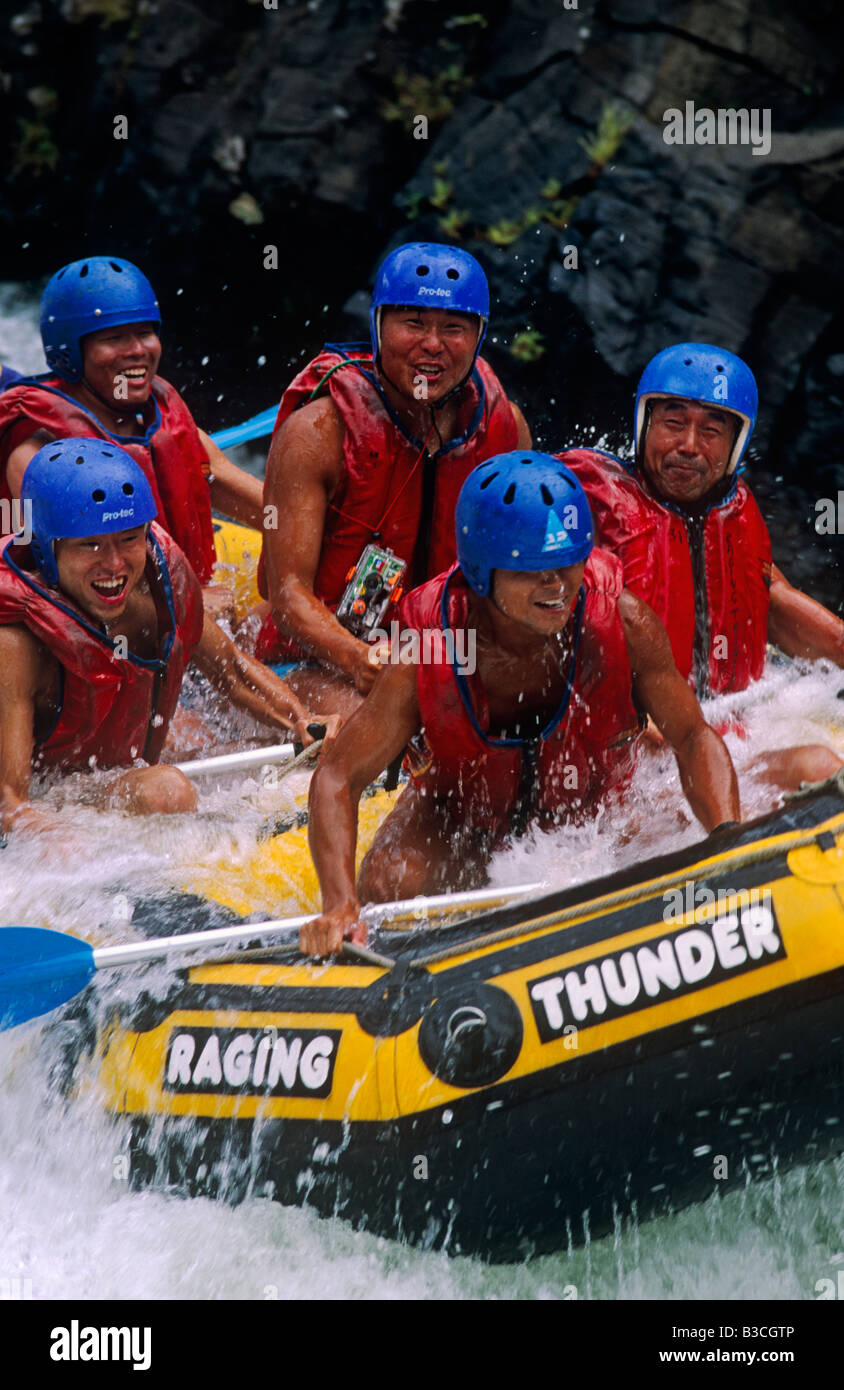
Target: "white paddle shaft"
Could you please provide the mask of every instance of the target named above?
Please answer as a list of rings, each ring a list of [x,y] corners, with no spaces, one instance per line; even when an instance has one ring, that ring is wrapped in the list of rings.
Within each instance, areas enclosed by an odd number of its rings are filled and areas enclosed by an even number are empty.
[[[178,763],[173,765],[191,780],[203,776],[247,771],[253,768],[291,760],[294,756],[294,746],[292,742],[260,748]]]
[[[205,953],[209,949],[233,946],[296,932],[317,914],[312,914],[252,924],[246,924],[110,947],[95,948],[93,953],[96,969],[105,969],[158,959]],[[445,914],[471,908],[489,907],[519,897],[537,894],[548,886],[542,883],[532,883],[506,888],[489,888],[475,891],[413,898],[382,904],[370,904],[362,910],[361,919],[371,926],[387,921],[411,920],[433,914]]]

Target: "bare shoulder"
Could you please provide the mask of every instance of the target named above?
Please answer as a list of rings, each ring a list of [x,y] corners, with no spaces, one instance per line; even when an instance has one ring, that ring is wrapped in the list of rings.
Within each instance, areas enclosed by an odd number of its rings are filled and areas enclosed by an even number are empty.
[[[519,406],[510,400],[510,406],[513,417],[517,427],[518,437],[518,447],[528,449],[532,448],[532,438],[529,426]]]
[[[276,437],[276,441],[286,449],[305,447],[310,450],[334,446],[341,448],[345,431],[342,417],[331,396],[324,396],[303,405],[293,412],[283,424]]]
[[[51,433],[43,429],[38,429],[21,442],[10,452],[6,466],[7,483],[13,497],[18,497],[24,473],[28,464],[41,447],[53,441],[54,437]]]
[[[631,659],[631,665],[635,668],[658,665],[667,655],[673,661],[669,642],[664,626],[652,608],[644,601],[625,588],[618,599],[618,609]]]

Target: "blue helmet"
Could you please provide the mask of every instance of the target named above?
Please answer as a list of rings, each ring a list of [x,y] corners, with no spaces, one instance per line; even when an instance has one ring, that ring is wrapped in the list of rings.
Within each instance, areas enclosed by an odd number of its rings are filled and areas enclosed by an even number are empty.
[[[83,378],[81,338],[99,329],[133,323],[151,322],[160,328],[160,309],[151,286],[141,271],[129,261],[111,257],[89,257],[62,267],[49,281],[42,296],[40,311],[40,330],[48,367],[63,380],[73,383]]]
[[[145,474],[127,451],[106,441],[86,438],[65,438],[43,446],[33,457],[26,468],[21,485],[22,510],[31,534],[32,553],[40,572],[50,586],[58,586],[58,573],[54,551],[54,540],[100,535],[132,529],[155,519],[157,506]]]
[[[678,397],[723,409],[738,416],[741,424],[728,461],[727,473],[732,474],[740,463],[754,428],[758,409],[758,391],[753,373],[741,359],[725,349],[703,343],[683,343],[662,350],[648,363],[638,384],[635,411],[635,454],[640,458],[645,434],[648,402],[659,397]]]
[[[458,499],[455,519],[458,562],[471,587],[482,597],[490,593],[493,570],[544,571],[572,566],[587,559],[593,548],[593,522],[586,495],[578,480],[563,463],[547,454],[525,449],[494,456],[474,469],[464,483]]]
[[[414,305],[430,308],[445,308],[478,315],[481,321],[474,361],[480,351],[489,318],[489,290],[485,273],[476,259],[466,251],[443,244],[412,242],[398,247],[385,258],[376,275],[369,316],[373,360],[377,362],[380,351],[380,310],[383,306]]]

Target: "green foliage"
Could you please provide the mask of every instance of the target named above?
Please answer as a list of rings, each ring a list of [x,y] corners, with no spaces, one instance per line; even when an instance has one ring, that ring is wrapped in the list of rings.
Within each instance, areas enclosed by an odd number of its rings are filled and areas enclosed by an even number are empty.
[[[602,110],[597,129],[593,134],[579,141],[586,154],[599,169],[603,168],[617,151],[633,123],[634,118],[632,114],[624,111],[611,103],[606,103]]]
[[[557,200],[562,191],[563,186],[557,178],[551,177],[546,182],[541,192],[541,198],[548,200]]]
[[[543,336],[537,329],[527,329],[517,333],[514,337],[510,347],[510,353],[516,359],[525,363],[531,363],[539,360],[546,350]]]
[[[558,198],[553,200],[543,214],[543,220],[556,229],[561,230],[567,227],[579,202],[579,198],[562,199]]]
[[[229,204],[228,211],[235,218],[248,226],[262,224],[265,219],[261,208],[254,196],[247,192],[242,192]]]
[[[405,214],[408,221],[414,221],[418,219],[421,213],[421,206],[424,196],[421,191],[417,191],[410,193],[406,193],[401,196],[399,200],[400,205],[404,208]]]
[[[460,63],[452,63],[432,77],[422,73],[410,74],[403,67],[398,70],[393,80],[395,98],[381,103],[380,112],[384,120],[409,122],[418,114],[424,114],[432,125],[441,122],[450,115],[460,94],[471,85],[471,79],[467,78]]]
[[[496,245],[504,247],[511,245],[527,230],[541,221],[544,215],[543,210],[536,206],[528,207],[520,218],[515,220],[503,219],[487,228],[485,233],[486,239]]]
[[[428,195],[428,200],[433,207],[440,211],[444,210],[453,195],[454,189],[453,184],[448,180],[438,175],[434,179],[433,191]]]
[[[71,22],[81,21],[91,17],[99,18],[101,29],[108,29],[113,25],[126,23],[134,17],[137,6],[136,0],[76,0],[70,7]]]
[[[461,209],[451,208],[446,215],[438,220],[439,231],[445,236],[456,240],[460,238],[464,227],[468,219],[468,213]]]
[[[37,178],[55,170],[59,160],[59,151],[48,124],[43,119],[29,120],[18,118],[19,137],[14,152],[13,175],[27,173]]]
[[[445,28],[450,29],[468,26],[476,25],[482,28],[487,28],[488,24],[486,16],[480,12],[474,12],[472,13],[457,15],[451,17],[445,21]]]

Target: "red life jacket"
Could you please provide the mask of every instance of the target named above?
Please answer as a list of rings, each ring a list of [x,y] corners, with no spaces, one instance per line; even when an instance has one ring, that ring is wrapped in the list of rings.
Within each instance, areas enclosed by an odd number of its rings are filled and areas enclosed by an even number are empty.
[[[423,648],[417,670],[417,689],[427,765],[416,772],[420,789],[451,800],[461,821],[500,836],[519,814],[519,793],[532,781],[531,813],[546,821],[583,820],[596,812],[601,801],[624,786],[633,765],[632,741],[638,736],[639,720],[633,705],[628,650],[617,606],[623,583],[619,561],[604,552],[595,550],[588,561],[581,591],[570,622],[574,625],[574,651],[568,665],[566,694],[538,740],[489,738],[489,705],[478,674],[464,675],[450,658],[445,632],[466,629],[471,591],[457,566],[409,594],[400,609],[403,627],[417,630],[432,647]],[[460,653],[459,639],[451,637],[452,652]]]
[[[158,508],[158,520],[179,545],[191,563],[202,585],[209,583],[215,559],[207,460],[193,417],[175,389],[159,377],[154,377],[149,403],[152,419],[141,436],[127,437],[111,434],[88,409],[64,393],[62,380],[47,375],[18,382],[0,394],[0,500],[11,501],[5,470],[10,453],[40,428],[57,437],[94,437],[107,440],[126,450],[141,467],[149,483]]]
[[[658,501],[646,491],[634,467],[605,453],[575,448],[557,455],[577,476],[587,492],[596,527],[596,540],[623,560],[625,586],[651,606],[665,626],[678,670],[696,689],[700,698],[741,689],[762,675],[766,651],[771,565],[770,536],[755,500],[742,479],[736,479],[725,497],[694,518],[673,505]]]
[[[364,547],[376,538],[412,566],[423,506],[424,440],[413,438],[389,404],[373,373],[372,353],[362,347],[351,356],[344,345],[329,345],[296,377],[283,395],[275,427],[276,432],[292,413],[318,393],[322,381],[342,418],[345,430],[343,448],[344,472],[327,512],[320,560],[313,593],[331,608],[335,608]],[[457,435],[431,456],[427,467],[435,467],[433,509],[425,575],[430,577],[446,569],[456,561],[454,514],[460,487],[473,468],[489,457],[518,447],[518,433],[512,410],[498,378],[481,357],[461,393]],[[270,614],[263,624],[255,652],[264,661],[298,659],[303,649],[280,631]],[[259,589],[268,597],[262,566],[259,570]]]
[[[116,655],[115,643],[75,604],[60,591],[47,588],[32,564],[28,547],[16,546],[8,538],[0,548],[0,624],[24,625],[54,656],[61,666],[58,708],[51,729],[36,742],[35,765],[71,771],[86,769],[94,763],[102,767],[125,766],[141,758],[150,763],[158,762],[179,696],[183,673],[201,636],[203,624],[202,593],[194,573],[176,543],[154,522],[148,537],[146,575],[159,617],[160,659]]]

